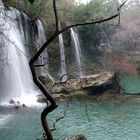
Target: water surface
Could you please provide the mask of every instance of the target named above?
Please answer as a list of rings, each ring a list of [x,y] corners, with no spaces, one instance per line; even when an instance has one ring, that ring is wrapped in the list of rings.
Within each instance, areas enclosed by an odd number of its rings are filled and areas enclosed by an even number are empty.
[[[60,140],[67,136],[79,133],[84,134],[88,140],[94,140],[92,139],[101,140],[139,140],[140,132],[140,105],[138,104],[124,103],[116,104],[91,101],[70,101],[68,104],[69,107],[67,108],[67,102],[60,103],[59,108],[49,115],[50,125],[66,108],[68,109],[65,118],[59,122],[58,122],[57,126],[57,130],[53,134],[55,140]],[[35,140],[42,134],[42,130],[40,120],[40,113],[43,107],[22,108],[18,110],[13,109],[9,108],[5,108],[1,107],[0,110],[0,140]]]
[[[134,94],[140,94],[140,77],[128,76],[126,77],[125,77],[121,80],[120,84],[123,89],[125,93]]]

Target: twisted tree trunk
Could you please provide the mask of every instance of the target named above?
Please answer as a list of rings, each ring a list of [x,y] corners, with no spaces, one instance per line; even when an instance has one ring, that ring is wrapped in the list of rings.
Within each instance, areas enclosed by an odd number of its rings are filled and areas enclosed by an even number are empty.
[[[58,105],[57,105],[55,101],[52,97],[47,91],[45,88],[39,80],[35,73],[34,65],[33,65],[36,59],[31,59],[31,61],[29,63],[30,67],[33,77],[33,79],[35,83],[45,96],[48,100],[50,103],[50,105],[45,108],[41,114],[41,120],[43,128],[46,134],[48,140],[53,140],[52,134],[49,128],[48,123],[46,118],[49,112],[50,112],[57,108]]]

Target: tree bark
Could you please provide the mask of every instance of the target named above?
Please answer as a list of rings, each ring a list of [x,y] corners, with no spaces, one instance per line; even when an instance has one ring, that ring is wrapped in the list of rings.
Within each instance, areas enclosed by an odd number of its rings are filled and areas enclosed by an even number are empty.
[[[41,114],[41,120],[43,128],[46,134],[48,140],[53,140],[52,134],[49,128],[48,123],[46,117],[48,114],[50,112],[57,108],[57,106],[58,106],[53,98],[47,91],[43,85],[39,80],[37,76],[36,75],[34,65],[33,65],[36,59],[31,59],[31,61],[29,63],[33,78],[33,80],[38,87],[49,101],[50,103],[50,105],[45,108]]]

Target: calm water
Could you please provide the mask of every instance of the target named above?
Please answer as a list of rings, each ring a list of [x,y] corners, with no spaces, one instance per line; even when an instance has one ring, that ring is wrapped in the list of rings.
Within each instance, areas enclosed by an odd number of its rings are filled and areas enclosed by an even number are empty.
[[[123,89],[125,93],[134,94],[140,94],[140,85],[139,87],[140,83],[140,77],[128,76],[126,77],[125,77],[121,80],[120,84]]]
[[[120,103],[122,104],[102,103],[91,101],[72,101],[68,103],[69,108],[64,119],[60,121],[57,125],[57,129],[54,133],[55,140],[60,140],[67,136],[74,134],[81,133],[85,135],[89,140],[123,140],[140,140],[140,104]],[[42,134],[42,130],[39,117],[39,114],[43,107],[26,108],[22,108],[18,110],[13,109],[5,107],[0,107],[0,140],[35,140]],[[60,104],[59,108],[53,113],[49,115],[49,119],[51,123],[60,114],[61,114],[64,109],[67,108],[67,104],[64,102]]]

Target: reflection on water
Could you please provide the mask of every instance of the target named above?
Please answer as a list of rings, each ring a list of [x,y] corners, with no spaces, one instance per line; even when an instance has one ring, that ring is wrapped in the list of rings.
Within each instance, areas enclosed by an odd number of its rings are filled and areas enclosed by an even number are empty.
[[[12,115],[0,115],[0,128],[4,128],[3,127],[8,121]]]
[[[53,134],[55,140],[60,140],[67,136],[75,134],[80,133],[84,134],[88,140],[94,140],[92,139],[101,140],[137,140],[139,139],[140,131],[140,123],[139,119],[140,113],[140,104],[122,103],[118,104],[106,103],[101,103],[93,101],[69,101],[69,107],[66,114],[65,118],[59,122],[58,122],[57,126],[57,130]],[[21,108],[18,110],[14,110],[10,111],[10,114],[15,114],[2,126],[4,127],[0,127],[0,138],[3,140],[24,140],[35,139],[42,135],[42,129],[40,121],[40,114],[42,107],[36,108]],[[49,120],[51,126],[52,123],[63,111],[67,106],[66,102],[60,103],[59,108],[49,115]],[[0,114],[7,115],[10,109],[3,109],[2,112],[0,107]]]

